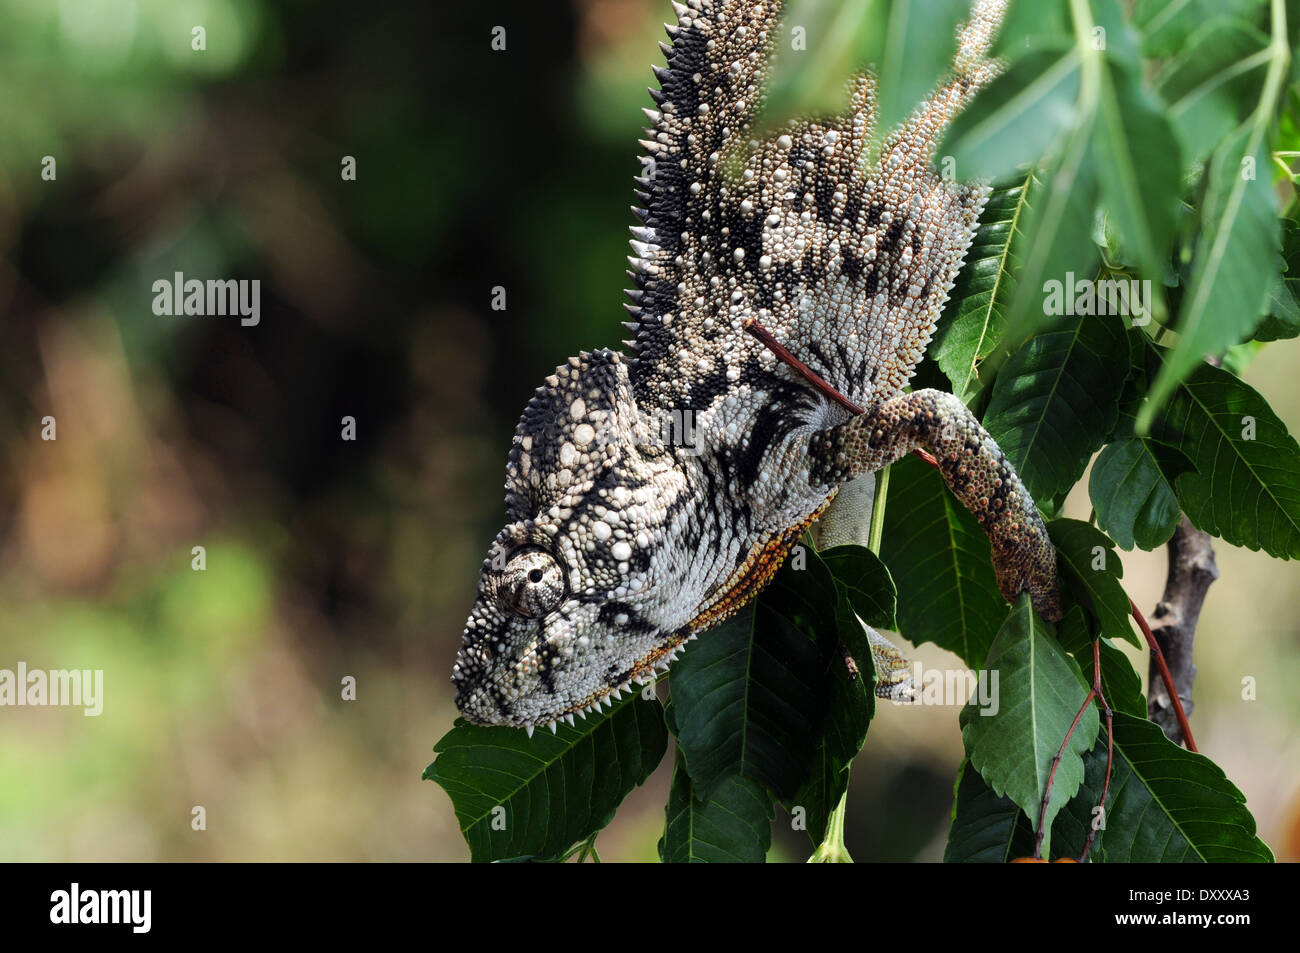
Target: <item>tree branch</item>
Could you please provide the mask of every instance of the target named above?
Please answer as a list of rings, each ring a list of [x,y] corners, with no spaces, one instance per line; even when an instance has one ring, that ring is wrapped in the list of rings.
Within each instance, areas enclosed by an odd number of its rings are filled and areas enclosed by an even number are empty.
[[[1196,669],[1193,660],[1195,630],[1209,586],[1220,576],[1209,535],[1195,528],[1184,515],[1168,545],[1168,573],[1162,598],[1154,610],[1152,632],[1164,656],[1185,711],[1190,715],[1193,709],[1192,690]],[[1153,654],[1149,668],[1148,714],[1150,718],[1163,729],[1168,737],[1178,743],[1185,741],[1167,690],[1160,678],[1157,661]]]

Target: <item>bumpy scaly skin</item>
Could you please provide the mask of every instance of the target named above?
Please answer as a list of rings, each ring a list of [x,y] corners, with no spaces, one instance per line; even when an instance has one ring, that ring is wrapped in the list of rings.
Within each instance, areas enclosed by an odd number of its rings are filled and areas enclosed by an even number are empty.
[[[931,450],[950,489],[977,518],[991,540],[997,580],[1005,597],[1011,601],[1026,588],[1044,617],[1055,620],[1061,617],[1057,587],[1054,550],[1034,503],[1002,451],[958,397],[948,393],[928,389],[896,396],[839,426],[816,434],[810,447],[813,481],[836,485],[882,468],[915,448]]]
[[[820,514],[841,483],[922,444],[940,455],[945,476],[990,532],[1000,585],[1008,598],[1027,588],[1044,614],[1056,614],[1054,557],[1035,507],[1000,452],[961,403],[937,392],[901,393],[923,354],[973,236],[988,188],[943,181],[930,170],[935,143],[947,123],[997,70],[984,58],[1003,11],[1003,0],[978,0],[962,33],[951,79],[886,138],[874,169],[862,167],[874,117],[872,79],[857,80],[846,116],[798,123],[758,143],[750,139],[774,45],[784,34],[777,0],[693,0],[678,11],[647,134],[634,235],[631,362],[611,350],[584,354],[559,368],[529,403],[516,433],[507,470],[507,524],[487,558],[453,675],[459,709],[474,722],[528,727],[587,712],[666,667],[684,643],[737,609],[775,572],[797,532]],[[741,328],[753,316],[831,385],[870,411],[855,420],[780,362]]]

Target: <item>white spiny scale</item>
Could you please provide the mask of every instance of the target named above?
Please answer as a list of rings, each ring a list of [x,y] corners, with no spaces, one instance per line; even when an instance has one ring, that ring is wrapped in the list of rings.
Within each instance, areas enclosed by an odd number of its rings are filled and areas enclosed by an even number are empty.
[[[557,725],[555,720],[551,720],[549,723],[549,727],[553,735],[557,733]]]
[[[528,737],[531,738],[533,735],[535,727],[533,724],[527,724],[524,726]]]

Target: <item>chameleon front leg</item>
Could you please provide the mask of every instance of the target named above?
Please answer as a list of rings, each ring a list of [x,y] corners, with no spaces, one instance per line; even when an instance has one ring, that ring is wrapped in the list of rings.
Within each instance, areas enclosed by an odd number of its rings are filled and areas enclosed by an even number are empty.
[[[956,496],[974,514],[991,541],[993,565],[1000,590],[1009,602],[1027,589],[1039,613],[1051,622],[1061,618],[1055,552],[1036,506],[1005,455],[966,406],[956,396],[930,388],[897,396],[838,426],[814,433],[809,444],[811,482],[820,485],[836,485],[881,468],[917,448],[927,449],[937,458],[940,471]]]

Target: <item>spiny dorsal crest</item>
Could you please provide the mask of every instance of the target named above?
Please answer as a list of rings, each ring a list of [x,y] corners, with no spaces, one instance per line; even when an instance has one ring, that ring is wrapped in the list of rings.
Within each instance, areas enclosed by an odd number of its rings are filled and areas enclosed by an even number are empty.
[[[1002,0],[978,1],[960,34],[952,75],[905,122],[887,135],[873,168],[863,167],[875,120],[874,80],[866,74],[855,79],[848,111],[831,119],[798,121],[761,142],[748,140],[760,111],[776,43],[787,40],[780,0],[693,0],[675,6],[678,18],[664,68],[654,68],[660,82],[643,145],[643,174],[637,181],[644,207],[633,209],[642,224],[632,229],[630,328],[635,334],[632,376],[638,401],[660,407],[700,406],[741,377],[749,360],[768,361],[739,330],[744,317],[756,317],[781,337],[798,330],[804,346],[857,332],[858,359],[813,358],[814,368],[859,402],[902,387],[923,352],[970,241],[988,189],[944,181],[930,169],[935,146],[948,122],[999,69],[985,58],[1006,6]],[[725,168],[737,142],[748,146],[740,172]]]

